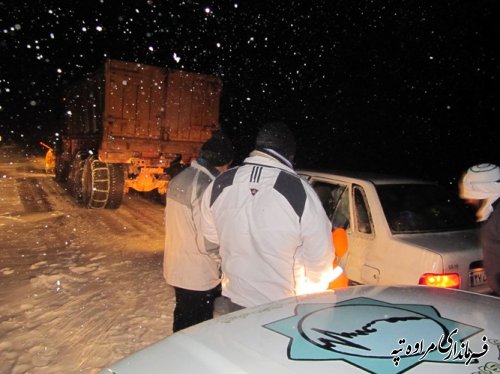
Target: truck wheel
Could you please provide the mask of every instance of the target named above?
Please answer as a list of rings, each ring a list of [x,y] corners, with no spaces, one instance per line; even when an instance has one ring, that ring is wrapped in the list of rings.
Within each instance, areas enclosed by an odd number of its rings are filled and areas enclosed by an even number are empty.
[[[69,174],[70,168],[70,164],[68,161],[64,161],[56,158],[55,176],[55,180],[58,182],[66,182]]]
[[[115,209],[119,208],[122,202],[124,193],[124,188],[125,180],[124,169],[122,164],[108,164],[109,178],[109,191],[108,200],[104,208],[111,209]]]
[[[83,195],[82,191],[83,185],[82,179],[85,162],[85,158],[84,160],[79,152],[75,157],[73,161],[72,168],[70,174],[68,178],[70,183],[70,189],[73,195],[77,202],[81,202]]]
[[[78,168],[75,171],[74,189],[75,199],[79,202],[81,202],[83,198],[83,173],[85,161],[80,161],[76,167]]]
[[[163,206],[167,206],[166,205],[167,194],[166,193],[158,195],[160,196],[160,202]]]
[[[92,208],[96,209],[105,207],[108,200],[110,181],[108,168],[106,163],[94,159],[91,157],[86,160],[84,165],[82,181],[82,197],[83,203],[86,208]]]

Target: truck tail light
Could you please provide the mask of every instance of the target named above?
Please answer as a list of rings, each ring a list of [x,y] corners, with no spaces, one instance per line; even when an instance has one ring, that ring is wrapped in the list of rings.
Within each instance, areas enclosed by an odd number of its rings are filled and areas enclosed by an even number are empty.
[[[446,288],[453,288],[458,289],[460,285],[461,280],[459,274],[455,273],[448,273],[440,274],[430,273],[426,273],[421,276],[419,280],[419,284],[422,285],[437,287]]]

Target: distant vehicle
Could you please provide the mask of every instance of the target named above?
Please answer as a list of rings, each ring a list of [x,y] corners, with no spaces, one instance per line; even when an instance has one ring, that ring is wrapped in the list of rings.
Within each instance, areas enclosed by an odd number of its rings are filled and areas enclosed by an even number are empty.
[[[383,287],[379,286],[358,286],[323,293],[294,297],[224,315],[180,331],[111,365],[101,374],[212,373],[308,373],[381,373],[388,374],[404,372],[413,373],[494,373],[500,371],[500,298],[464,291],[422,286]]]
[[[436,183],[414,179],[358,173],[326,172],[299,170],[299,174],[308,180],[317,193],[333,227],[344,227],[348,233],[349,249],[340,262],[351,284],[392,285],[428,285],[454,288],[481,293],[492,293],[487,285],[478,238],[478,230],[472,212],[468,211],[458,197]]]
[[[216,76],[163,68],[144,64],[114,60],[107,60],[103,69],[68,87],[65,92],[64,102],[65,112],[62,138],[54,149],[55,161],[55,179],[67,183],[74,197],[87,208],[104,208],[115,209],[120,206],[124,194],[131,189],[145,192],[156,191],[164,198],[167,188],[169,177],[166,171],[172,161],[180,154],[185,165],[197,156],[202,145],[219,126],[219,105],[222,81]]]

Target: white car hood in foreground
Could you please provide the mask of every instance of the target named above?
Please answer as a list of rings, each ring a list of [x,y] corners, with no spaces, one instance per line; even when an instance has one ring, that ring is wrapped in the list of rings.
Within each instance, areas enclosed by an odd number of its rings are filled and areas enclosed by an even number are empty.
[[[407,371],[413,373],[468,373],[495,368],[500,371],[499,349],[500,344],[500,298],[460,291],[423,287],[384,287],[360,286],[324,293],[287,299],[258,307],[241,310],[192,327],[179,332],[114,364],[102,373],[258,373],[361,373],[365,372],[388,373]]]

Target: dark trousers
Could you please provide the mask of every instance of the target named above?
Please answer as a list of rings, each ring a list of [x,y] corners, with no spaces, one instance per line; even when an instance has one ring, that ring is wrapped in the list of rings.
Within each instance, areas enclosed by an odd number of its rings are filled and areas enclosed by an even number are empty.
[[[213,318],[214,301],[221,293],[221,289],[220,285],[212,289],[205,291],[196,291],[175,287],[174,286],[175,291],[176,303],[174,311],[173,326],[173,332],[177,331]]]

